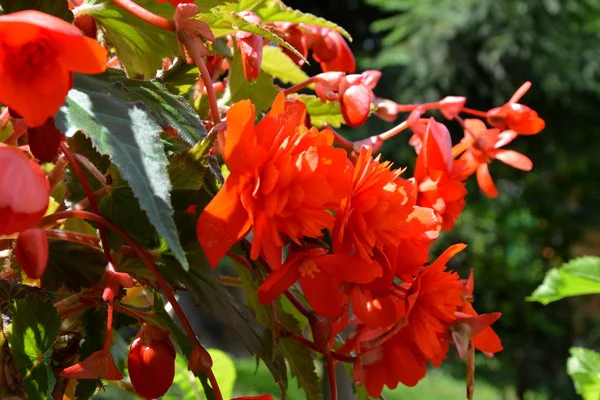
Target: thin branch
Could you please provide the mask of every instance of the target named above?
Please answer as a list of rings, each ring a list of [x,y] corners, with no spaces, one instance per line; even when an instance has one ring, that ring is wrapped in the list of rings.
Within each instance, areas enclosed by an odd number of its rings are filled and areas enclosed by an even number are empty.
[[[142,7],[136,3],[130,0],[113,0],[113,3],[120,7],[131,14],[140,19],[160,29],[175,32],[175,25],[173,21],[162,17],[155,14]]]

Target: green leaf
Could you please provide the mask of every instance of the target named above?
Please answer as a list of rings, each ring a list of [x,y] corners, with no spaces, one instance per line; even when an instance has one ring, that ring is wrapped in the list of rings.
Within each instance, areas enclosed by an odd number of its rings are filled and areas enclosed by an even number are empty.
[[[121,177],[115,167],[111,167],[109,171],[112,181],[106,194],[102,197],[98,203],[101,214],[112,222],[121,227],[137,242],[143,246],[152,247],[158,245],[158,240],[156,231],[150,222],[146,213],[141,209],[132,189]],[[107,232],[110,246],[115,252],[124,242],[122,238],[110,230]]]
[[[212,12],[197,15],[195,18],[204,22],[208,25],[216,38],[231,34],[233,34],[238,31],[243,31],[255,34],[280,45],[291,51],[300,58],[305,60],[304,56],[300,53],[292,46],[280,37],[276,28],[271,26],[252,23],[247,21],[242,17],[238,15],[235,11],[223,11],[213,10]]]
[[[600,257],[586,256],[572,260],[558,268],[553,269],[547,272],[543,282],[526,301],[536,301],[545,304],[571,296],[600,293]]]
[[[238,11],[252,11],[260,17],[263,23],[282,22],[287,22],[302,23],[326,27],[333,29],[345,36],[348,40],[352,40],[350,34],[340,26],[332,22],[317,16],[299,11],[286,6],[281,0],[241,0],[237,8]]]
[[[207,136],[190,150],[174,156],[169,165],[168,169],[171,181],[173,186],[173,190],[197,190],[202,187],[205,175],[208,168],[209,156],[209,152],[216,137],[216,135]]]
[[[171,387],[167,393],[161,398],[164,400],[204,400],[204,389],[202,385],[187,368],[187,361],[178,354],[175,365],[176,371],[175,378]],[[223,398],[228,399],[232,398],[234,385],[236,378],[236,370],[233,360],[225,352],[215,349],[207,349],[213,361],[213,365],[212,370],[219,385]]]
[[[128,99],[132,101],[140,100],[153,111],[156,120],[163,129],[171,127],[175,130],[184,141],[193,146],[206,136],[207,132],[198,115],[189,103],[182,97],[170,93],[164,84],[156,79],[149,82],[126,79],[121,81],[127,94]]]
[[[178,55],[178,45],[175,33],[157,28],[129,13],[108,0],[86,0],[82,6],[78,7],[78,13],[90,15],[95,19],[97,24],[103,31],[107,40],[114,45],[120,61],[131,78],[139,76],[145,79],[156,76],[156,71],[162,69],[163,58],[172,57]],[[173,18],[174,8],[167,2],[160,4],[155,0],[136,0],[137,4],[155,14],[168,18]]]
[[[242,60],[239,52],[235,49],[234,59],[230,62],[229,82],[221,101],[227,104],[232,104],[244,99],[248,99],[254,104],[257,114],[270,108],[274,100],[278,93],[278,91],[274,85],[272,77],[263,71],[260,72],[259,76],[250,83],[246,79],[243,70]]]
[[[69,9],[67,1],[45,0],[0,0],[0,14],[7,14],[25,10],[37,10],[57,17],[69,22],[73,22],[73,14]]]
[[[34,286],[21,284],[14,280],[0,280],[0,305],[2,310],[4,311],[6,305],[12,303],[12,300],[21,299],[27,296],[36,296],[43,300],[48,298],[48,294],[44,290]]]
[[[8,341],[18,370],[24,383],[29,400],[48,399],[48,392],[52,390],[55,380],[53,373],[49,367],[50,356],[59,331],[60,323],[60,318],[56,309],[50,301],[45,301],[35,296],[28,296],[14,302],[12,310],[12,321],[8,337]]]
[[[302,82],[310,78],[296,63],[294,63],[283,51],[279,46],[265,46],[263,49],[263,56],[261,66],[262,70],[268,73],[268,74],[284,83],[295,84]]]
[[[324,124],[328,124],[336,128],[340,127],[344,120],[343,115],[342,115],[339,102],[328,101],[324,103],[316,96],[312,95],[300,94],[295,96],[293,96],[304,102],[307,108],[307,111],[310,116],[311,124],[315,126],[323,126]]]
[[[56,240],[49,240],[49,258],[46,270],[41,280],[41,285],[44,290],[53,291],[59,290],[63,285],[73,292],[77,292],[96,284],[101,280],[106,266],[106,261],[101,251],[81,244]]]
[[[600,354],[592,350],[579,347],[574,347],[570,349],[571,355],[567,361],[567,371],[573,380],[577,393],[581,395],[584,400],[598,400],[600,397]]]
[[[148,108],[140,103],[131,103],[126,100],[123,91],[98,78],[75,74],[74,87],[69,93],[66,101],[55,117],[57,127],[68,136],[72,136],[77,131],[81,130],[91,139],[94,146],[101,154],[108,155],[132,188],[142,207],[147,213],[150,221],[174,253],[179,262],[187,269],[188,264],[181,246],[172,215],[173,211],[170,201],[170,190],[171,186],[166,168],[167,161],[159,135],[161,129],[152,118]]]

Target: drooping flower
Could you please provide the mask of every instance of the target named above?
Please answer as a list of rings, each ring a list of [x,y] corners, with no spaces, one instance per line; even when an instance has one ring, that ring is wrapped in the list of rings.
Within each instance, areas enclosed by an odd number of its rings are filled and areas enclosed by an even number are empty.
[[[37,163],[33,162],[18,148],[0,143],[0,200],[0,235],[7,235],[23,231],[38,224],[48,208],[50,187],[46,176]]]
[[[320,63],[321,67],[324,72],[333,71],[340,71],[349,73],[353,73],[356,69],[356,65],[354,56],[348,45],[340,33],[330,28],[322,27],[314,27],[314,33],[312,36],[312,42],[313,58]]]
[[[95,379],[118,380],[124,379],[122,375],[117,368],[111,354],[103,349],[92,354],[84,360],[63,370],[59,375],[61,377],[71,379]]]
[[[534,165],[527,156],[515,151],[502,149],[500,148],[509,143],[516,138],[517,134],[515,131],[500,131],[500,129],[488,129],[483,121],[476,119],[466,119],[464,122],[465,134],[464,138],[452,149],[455,155],[465,151],[460,158],[465,164],[463,171],[463,178],[476,172],[477,182],[484,193],[490,197],[496,197],[498,192],[489,172],[488,164],[493,160],[497,159],[515,168],[525,171],[530,171]]]
[[[264,43],[264,39],[259,35],[239,30],[235,34],[238,51],[240,52],[242,59],[242,64],[245,77],[248,82],[251,82],[259,76],[261,70],[262,56]],[[261,20],[254,12],[245,11],[237,14],[249,22],[255,24],[260,24]]]
[[[28,277],[35,279],[40,279],[43,275],[46,269],[49,253],[48,241],[45,230],[37,227],[33,227],[20,232],[16,242],[14,251],[20,266],[22,270],[26,273]]]
[[[307,129],[304,124],[307,109],[301,101],[285,100],[284,94],[279,94],[270,111],[256,126],[254,106],[248,101],[241,101],[230,108],[227,114],[227,129],[222,138],[223,159],[231,172],[224,185],[204,210],[197,223],[197,237],[211,265],[215,266],[233,244],[245,236],[252,228],[253,232],[251,258],[256,259],[262,254],[274,268],[280,267],[282,260],[282,248],[288,239],[298,244],[302,237],[322,237],[322,229],[332,229],[335,217],[327,210],[335,210],[350,190],[350,169],[345,150],[333,148],[333,134],[328,130]]]
[[[348,75],[341,80],[339,88],[340,102],[340,107],[346,124],[352,127],[357,127],[363,125],[368,119],[372,104],[376,98],[373,91],[381,76],[381,72],[376,70],[368,70],[360,74],[356,74]]]
[[[163,330],[152,325],[144,324],[138,333],[131,345],[128,357],[128,368],[131,382],[137,394],[146,399],[154,399],[164,395],[167,392],[173,381],[175,372],[175,363],[176,353],[173,345],[169,338],[169,332]]]
[[[0,16],[0,101],[16,111],[24,118],[29,126],[36,127],[41,125],[59,109],[72,85],[72,72],[93,74],[102,72],[106,69],[107,51],[95,40],[85,36],[78,28],[56,17],[35,10],[28,10]]]
[[[285,263],[278,269],[269,275],[257,291],[258,297],[261,304],[266,304],[274,300],[298,280],[308,302],[315,312],[325,317],[338,317],[342,311],[343,302],[340,290],[343,282],[360,283],[369,283],[381,275],[381,267],[376,263],[370,263],[357,256],[341,254],[327,254],[327,250],[322,247],[298,252],[288,255]]]
[[[336,253],[350,254],[356,252],[366,260],[370,260],[373,256],[375,248],[382,250],[384,246],[397,247],[401,239],[409,234],[412,219],[436,221],[432,211],[415,207],[414,187],[410,181],[400,178],[401,170],[391,170],[391,164],[387,162],[380,163],[378,159],[372,159],[370,150],[363,148],[360,153],[354,169],[352,194],[343,200],[336,214],[336,223],[333,233],[334,249]]]
[[[501,107],[493,108],[486,113],[488,122],[493,126],[501,130],[510,129],[521,135],[533,135],[538,133],[545,128],[545,121],[538,116],[536,112],[527,106],[517,103],[528,90],[531,86],[531,82],[525,82],[513,95],[509,101]]]

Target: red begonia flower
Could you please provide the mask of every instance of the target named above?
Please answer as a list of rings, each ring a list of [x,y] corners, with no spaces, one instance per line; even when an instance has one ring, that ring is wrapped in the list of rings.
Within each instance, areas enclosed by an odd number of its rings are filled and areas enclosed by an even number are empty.
[[[16,243],[14,251],[21,268],[30,278],[39,279],[43,276],[47,266],[49,251],[48,241],[45,230],[37,227],[33,227],[19,233]]]
[[[511,142],[518,134],[514,131],[500,131],[500,129],[488,129],[483,121],[476,119],[466,119],[464,122],[465,134],[464,138],[452,149],[455,155],[465,151],[460,158],[465,164],[463,174],[467,176],[475,172],[477,177],[477,182],[484,193],[490,197],[496,197],[498,192],[489,172],[488,164],[494,159],[498,159],[506,164],[518,169],[525,171],[530,171],[533,166],[532,161],[526,156],[515,151],[501,149],[499,148]]]
[[[493,108],[486,113],[488,122],[493,126],[501,130],[510,129],[522,135],[533,135],[538,133],[545,128],[545,121],[540,118],[536,112],[527,106],[517,103],[524,94],[528,91],[531,86],[531,82],[525,82],[515,93],[508,102],[501,107]]]
[[[211,265],[215,266],[232,245],[253,229],[251,259],[257,259],[261,253],[275,269],[281,266],[283,245],[289,238],[298,244],[301,237],[322,237],[322,229],[332,229],[335,217],[327,210],[335,210],[350,191],[350,166],[344,149],[333,148],[333,134],[328,130],[307,129],[304,125],[307,107],[300,101],[286,100],[284,94],[279,94],[270,111],[256,126],[254,106],[248,101],[242,101],[229,108],[227,115],[227,129],[221,138],[222,142],[221,149],[226,164],[231,172],[223,186],[201,214],[197,224],[197,237]]]
[[[340,33],[332,29],[324,27],[316,27],[315,33],[312,36],[312,42],[313,58],[320,63],[321,67],[324,72],[333,71],[340,71],[349,73],[353,73],[356,69],[356,65],[354,56],[348,45]]]
[[[154,399],[164,395],[167,392],[173,381],[175,372],[175,363],[176,353],[174,347],[169,338],[169,332],[163,330],[148,324],[144,324],[130,347],[127,364],[131,382],[137,394],[146,399]]]
[[[19,232],[37,225],[46,212],[49,204],[49,184],[46,176],[37,163],[33,162],[18,148],[0,143],[0,200],[0,235],[7,235]]]
[[[23,116],[29,126],[36,127],[41,125],[59,109],[72,85],[72,72],[93,74],[102,72],[106,69],[107,53],[106,49],[93,39],[87,37],[76,27],[56,17],[35,10],[27,10],[0,16],[0,101]]]
[[[118,380],[124,379],[122,375],[117,368],[111,354],[103,349],[92,354],[84,360],[63,370],[59,375],[61,377],[71,379],[95,379]]]

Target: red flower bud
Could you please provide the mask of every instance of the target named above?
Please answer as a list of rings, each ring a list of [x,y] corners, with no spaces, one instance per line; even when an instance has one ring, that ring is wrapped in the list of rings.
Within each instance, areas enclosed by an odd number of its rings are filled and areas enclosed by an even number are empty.
[[[248,82],[252,82],[252,80],[256,79],[260,73],[261,68],[264,40],[261,36],[242,31],[238,31],[236,34],[236,38],[237,46],[242,58],[244,74]],[[260,24],[260,18],[251,12],[241,12],[237,14],[247,21],[254,24]]]
[[[52,162],[58,153],[59,146],[64,136],[62,134],[56,127],[53,118],[49,118],[44,124],[37,128],[30,128],[28,131],[28,137],[31,153],[41,162]]]
[[[48,242],[45,230],[35,227],[21,232],[18,237],[14,251],[21,268],[30,278],[38,279],[42,277],[47,266],[49,251],[48,246]]]
[[[38,224],[48,208],[49,196],[49,185],[46,176],[39,166],[17,148],[0,143],[0,191],[0,235],[8,235],[25,230]]]
[[[128,366],[131,382],[137,394],[144,398],[151,399],[157,398],[163,395],[167,392],[173,381],[175,372],[175,363],[176,353],[172,343],[168,337],[169,333],[161,329],[145,323],[131,345],[128,360]]]

